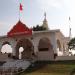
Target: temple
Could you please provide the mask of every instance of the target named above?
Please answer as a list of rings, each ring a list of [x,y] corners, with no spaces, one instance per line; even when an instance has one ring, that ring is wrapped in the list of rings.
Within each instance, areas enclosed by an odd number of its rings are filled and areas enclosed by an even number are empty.
[[[12,52],[10,56],[8,53],[2,54],[1,50],[0,52],[0,61],[5,61],[10,58],[13,59],[24,59],[28,60],[26,59],[30,60],[28,59],[33,60],[42,60],[46,61],[46,60],[50,61],[51,60],[55,60],[57,56],[65,56],[69,55],[69,53],[67,43],[69,42],[69,38],[64,36],[60,30],[59,29],[51,30],[48,28],[48,24],[46,16],[46,12],[44,15],[45,16],[44,19],[42,26],[45,28],[46,28],[46,30],[40,31],[33,31],[32,29],[28,28],[26,24],[23,23],[19,20],[13,27],[10,31],[8,31],[6,36],[1,36],[0,39],[0,51],[2,47],[2,46],[6,44],[10,45],[12,49]],[[22,49],[21,51],[19,50]]]

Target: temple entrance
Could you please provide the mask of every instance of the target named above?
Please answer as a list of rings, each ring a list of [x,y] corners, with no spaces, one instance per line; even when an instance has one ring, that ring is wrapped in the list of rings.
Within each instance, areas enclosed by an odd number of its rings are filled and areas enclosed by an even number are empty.
[[[49,39],[47,38],[42,38],[39,42],[39,46],[38,47],[39,51],[47,51],[52,50],[52,46]]]
[[[33,51],[34,53],[33,46],[30,40],[26,39],[23,39],[19,41],[16,46],[16,57],[20,59],[31,59],[32,57]]]
[[[54,54],[53,47],[51,43],[50,39],[46,38],[41,38],[43,39],[40,39],[38,47],[39,52],[38,53],[39,60],[47,60],[54,59]]]

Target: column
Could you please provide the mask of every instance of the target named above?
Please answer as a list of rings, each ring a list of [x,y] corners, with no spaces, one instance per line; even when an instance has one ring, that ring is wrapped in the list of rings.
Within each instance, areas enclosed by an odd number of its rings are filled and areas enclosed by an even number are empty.
[[[34,52],[36,56],[38,52],[38,40],[36,41],[37,40],[33,40]]]
[[[15,46],[12,46],[12,55],[15,56],[16,56],[16,51]]]
[[[38,48],[35,44],[34,47],[34,52],[36,56],[38,52]]]

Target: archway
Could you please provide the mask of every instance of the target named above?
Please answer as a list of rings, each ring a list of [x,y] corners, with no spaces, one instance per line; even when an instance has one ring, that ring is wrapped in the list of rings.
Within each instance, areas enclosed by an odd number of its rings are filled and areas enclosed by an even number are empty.
[[[32,53],[34,52],[33,47],[33,46],[30,40],[26,39],[22,39],[19,41],[18,42],[16,46],[16,57],[19,58],[20,50],[21,49],[22,49],[21,54],[21,59],[28,59],[32,58]]]
[[[50,41],[48,38],[42,38],[42,40],[41,38],[39,42],[38,49],[40,51],[45,51],[52,50],[53,49]]]
[[[38,59],[41,60],[50,60],[54,59],[54,55],[53,46],[50,41],[51,40],[47,38],[44,38],[40,39],[38,47],[39,52],[38,53]]]
[[[12,53],[12,48],[10,43],[8,42],[3,42],[1,50],[2,53]]]

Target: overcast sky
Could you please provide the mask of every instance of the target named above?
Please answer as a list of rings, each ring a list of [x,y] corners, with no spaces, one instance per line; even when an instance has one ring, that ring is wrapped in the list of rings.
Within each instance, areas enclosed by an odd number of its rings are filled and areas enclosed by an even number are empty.
[[[28,27],[32,27],[37,25],[37,24],[41,25],[44,18],[44,12],[48,13],[47,14],[47,16],[48,24],[50,29],[60,29],[65,36],[68,36],[69,34],[69,23],[72,30],[72,35],[74,38],[75,34],[75,0],[21,0],[23,6],[23,11],[21,13],[21,18],[22,22],[26,24]],[[7,32],[18,22],[19,16],[19,2],[20,0],[1,0],[0,3],[0,35],[6,35]],[[69,21],[69,15],[71,19],[70,23]]]

